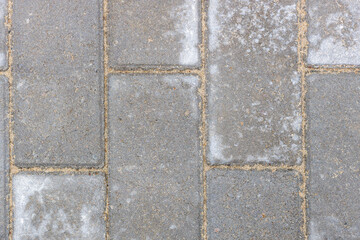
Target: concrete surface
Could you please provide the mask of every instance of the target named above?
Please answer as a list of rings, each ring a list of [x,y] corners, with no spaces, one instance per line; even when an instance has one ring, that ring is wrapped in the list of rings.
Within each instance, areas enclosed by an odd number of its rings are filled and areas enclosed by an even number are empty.
[[[208,11],[209,41],[209,52],[207,73],[209,85],[209,104],[208,108],[209,120],[209,133],[208,160],[210,164],[301,164],[301,159],[300,149],[301,143],[300,79],[297,70],[297,49],[296,45],[297,29],[296,0],[278,1],[269,0],[263,1],[252,1],[210,0]]]
[[[295,172],[279,171],[274,172],[266,171],[240,171],[216,169],[212,170],[207,173],[208,187],[207,194],[208,200],[207,207],[208,211],[207,215],[208,219],[208,235],[209,239],[219,240],[228,239],[289,239],[300,239],[304,236],[301,231],[301,227],[303,223],[301,207],[302,200],[299,194],[299,187],[302,179]]]
[[[94,166],[103,164],[103,107],[102,28],[102,4],[100,0],[60,1],[50,1],[36,0],[31,2],[24,0],[15,0],[13,14],[13,55],[15,63],[13,67],[14,78],[13,83],[14,89],[14,125],[16,165],[21,166],[47,165],[68,166]]]
[[[109,0],[109,63],[110,67],[115,68],[159,67],[161,66],[166,68],[176,67],[178,68],[200,66],[200,49],[198,45],[201,43],[200,21],[200,0],[159,0],[150,2],[146,0],[124,0],[120,1],[114,0]]]
[[[309,158],[308,163],[310,173],[309,184],[309,240],[328,239],[360,239],[360,221],[359,217],[360,211],[359,201],[360,189],[360,164],[358,151],[360,144],[360,76],[353,74],[341,74],[337,75],[309,75],[308,112],[309,120],[308,143]]]
[[[201,223],[201,198],[202,189],[200,175],[202,162],[198,128],[200,118],[199,99],[197,95],[200,80],[195,76],[173,75],[169,76],[153,75],[112,75],[109,80],[109,100],[110,160],[109,164],[110,172],[110,239],[199,239]]]
[[[0,124],[0,239],[16,240],[99,239],[160,240],[244,240],[267,239],[360,240],[359,173],[360,120],[359,29],[360,4],[354,0],[160,0],[156,1],[134,0],[0,0]]]
[[[59,240],[66,239],[89,239],[100,240],[105,238],[105,222],[103,217],[103,213],[105,208],[105,193],[104,176],[98,175],[91,176],[87,175],[54,175],[18,174],[13,178],[14,194],[14,204],[16,207],[14,213],[14,240],[47,239]]]

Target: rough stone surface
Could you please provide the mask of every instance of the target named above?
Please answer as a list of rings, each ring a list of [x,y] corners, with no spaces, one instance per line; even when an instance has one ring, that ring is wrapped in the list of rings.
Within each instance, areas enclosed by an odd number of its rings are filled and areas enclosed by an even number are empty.
[[[200,44],[200,0],[161,0],[149,2],[148,0],[109,0],[109,64],[112,68],[135,67],[151,67],[158,66],[167,67],[180,66],[193,67],[200,65],[200,54],[198,45]]]
[[[200,232],[202,221],[201,215],[202,207],[201,194],[202,190],[200,177],[201,169],[200,139],[198,133],[200,113],[197,92],[199,81],[196,76],[174,75],[112,75],[109,80],[109,125],[110,141],[109,145],[110,193],[110,239],[200,239]]]
[[[309,25],[308,30],[309,49],[308,56],[308,63],[313,64],[360,64],[360,37],[360,6],[359,1],[355,0],[308,0],[307,3]]]
[[[360,135],[360,76],[352,74],[341,74],[337,75],[311,75],[308,79],[308,125],[308,149],[309,157],[308,161],[309,177],[309,226],[310,240],[334,239],[347,239],[351,240],[360,239],[360,207],[359,203],[360,189],[360,162],[359,157]]]
[[[8,51],[7,44],[7,39],[8,29],[6,25],[5,26],[5,21],[7,13],[7,0],[0,0],[0,70],[4,70],[8,68],[8,64],[7,49]]]
[[[8,81],[5,77],[1,76],[0,79],[0,239],[7,239],[8,209],[6,199],[8,192],[8,183],[7,179],[8,169],[9,164],[8,163],[9,159],[8,154],[8,120],[7,116],[8,110],[7,111],[8,93]]]
[[[15,143],[14,148],[15,162],[18,166],[37,165],[62,165],[90,166],[99,165],[103,160],[102,148],[103,144],[103,110],[102,43],[102,0],[73,0],[49,1],[37,0],[32,1],[22,0],[14,0],[13,13],[13,51],[14,63],[13,67],[14,117],[14,125]]]
[[[101,240],[105,239],[105,222],[103,216],[105,209],[105,190],[104,177],[100,175],[42,175],[20,174],[13,177],[14,195],[14,240],[41,240],[50,239],[54,240],[73,239],[87,239]]]
[[[301,179],[295,172],[279,171],[274,172],[264,171],[230,171],[216,169],[207,173],[207,180],[208,184],[207,197],[208,236],[209,240],[238,239],[278,239],[291,240],[304,238],[301,229],[303,223],[301,205],[302,200],[299,194],[299,186]]]
[[[230,1],[210,0],[208,8],[209,44],[208,71],[209,91],[209,146],[208,157],[210,164],[253,164],[257,163],[268,164],[299,164],[301,160],[300,148],[301,142],[300,78],[297,72],[297,31],[296,0],[283,0],[279,1],[267,0],[248,0]]]

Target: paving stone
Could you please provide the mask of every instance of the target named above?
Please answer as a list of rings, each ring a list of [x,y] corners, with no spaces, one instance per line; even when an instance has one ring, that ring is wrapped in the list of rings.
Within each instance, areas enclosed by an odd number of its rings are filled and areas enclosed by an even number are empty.
[[[308,20],[309,24],[308,29],[309,49],[307,62],[311,64],[360,64],[360,40],[358,36],[360,35],[360,5],[358,1],[348,0],[307,0]]]
[[[201,196],[202,189],[200,177],[201,171],[201,157],[199,131],[200,121],[199,100],[197,96],[199,81],[196,76],[174,75],[112,75],[109,80],[109,164],[110,176],[109,180],[110,194],[110,239],[200,239],[202,201]]]
[[[0,78],[0,124],[0,136],[1,134],[0,141],[0,175],[0,239],[6,239],[8,231],[7,232],[8,216],[8,207],[6,199],[8,192],[8,181],[7,177],[9,167],[8,160],[9,162],[8,151],[8,127],[7,129],[8,123],[7,112],[8,112],[7,108],[8,104],[7,105],[8,99],[8,82],[6,77],[2,76]]]
[[[360,239],[360,207],[359,203],[360,189],[360,162],[359,157],[360,135],[360,76],[352,74],[341,74],[337,75],[310,75],[308,79],[308,126],[307,142],[309,156],[308,160],[309,178],[308,194],[309,208],[309,240],[327,239],[331,240],[340,239],[347,239],[351,240]]]
[[[88,239],[101,240],[105,239],[105,222],[103,216],[105,209],[105,191],[104,176],[98,175],[46,175],[24,174],[19,174],[13,177],[14,205],[14,240],[49,239],[57,240],[68,239]]]
[[[154,1],[149,4],[148,0],[109,0],[109,65],[113,68],[136,67],[172,67],[180,65],[184,67],[192,67],[200,65],[200,54],[198,45],[201,43],[200,39],[200,0],[162,0]]]
[[[303,237],[301,230],[303,223],[301,205],[302,200],[299,194],[299,187],[301,179],[296,172],[282,171],[271,172],[269,171],[240,171],[216,169],[207,172],[207,217],[208,221],[207,230],[209,240],[222,239],[292,239],[302,239]]]
[[[301,160],[301,125],[300,94],[301,90],[299,74],[297,72],[297,21],[296,0],[283,0],[279,1],[267,0],[249,0],[229,1],[210,0],[208,8],[209,48],[208,66],[209,98],[208,112],[209,118],[209,146],[208,157],[210,164],[299,164]]]
[[[8,29],[6,25],[5,26],[5,21],[7,13],[7,0],[0,0],[0,70],[4,70],[8,68],[8,64],[7,51],[8,51],[7,44],[7,39]]]
[[[81,0],[77,1],[67,0],[58,1],[40,0],[29,1],[25,0],[15,0],[13,8],[13,51],[14,63],[13,67],[14,105],[14,144],[15,163],[19,166],[38,165],[79,166],[94,166],[103,163],[103,118],[102,35],[102,0]]]

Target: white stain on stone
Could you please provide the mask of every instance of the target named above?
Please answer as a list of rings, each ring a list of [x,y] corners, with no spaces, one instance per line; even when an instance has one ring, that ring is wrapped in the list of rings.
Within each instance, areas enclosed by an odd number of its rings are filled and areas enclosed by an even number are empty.
[[[279,161],[281,161],[283,156],[289,151],[289,147],[281,141],[280,141],[279,145],[273,146],[272,148],[266,149],[265,149],[263,154],[253,155],[248,155],[246,159],[246,161],[252,163],[257,162],[266,163],[270,163],[274,160]]]
[[[6,54],[2,52],[0,54],[0,66],[5,66],[6,64]]]
[[[82,205],[79,209],[78,215],[69,214],[66,208],[68,204],[66,202],[61,207],[61,199],[61,195],[64,185],[71,185],[76,183],[72,177],[68,177],[60,180],[66,180],[67,184],[59,183],[59,176],[25,175],[16,175],[13,180],[14,190],[14,239],[48,239],[49,234],[57,239],[61,236],[78,236],[78,239],[89,239],[99,234],[99,226],[94,221],[94,213],[99,211],[97,206]],[[99,180],[90,179],[86,176],[83,176],[89,184]],[[63,199],[69,200],[72,196]],[[74,221],[74,216],[79,218]],[[67,209],[71,211],[74,209]]]
[[[309,234],[309,240],[322,240],[322,236],[321,235],[323,234],[319,233],[319,232],[317,228],[316,223],[314,221],[310,221]]]
[[[198,0],[184,0],[184,4],[180,6],[173,10],[172,15],[174,19],[176,31],[181,37],[180,42],[182,46],[182,51],[180,52],[179,61],[181,65],[196,65],[199,61],[199,23]]]
[[[230,147],[223,145],[222,137],[218,134],[216,132],[216,124],[212,123],[211,122],[209,129],[209,160],[212,164],[216,163],[217,160],[221,160],[222,163],[227,163],[232,161],[233,157],[232,156],[228,157],[225,157],[223,153],[223,152]]]
[[[337,7],[336,12],[333,10],[326,15],[321,13],[321,9],[317,8],[310,9],[309,14],[311,18],[310,30],[309,39],[310,44],[309,48],[308,61],[311,64],[360,64],[360,37],[360,5],[358,1],[348,0],[330,0],[328,4],[335,8]]]
[[[208,14],[209,29],[210,33],[209,36],[209,47],[210,51],[214,51],[217,47],[219,47],[218,35],[220,34],[221,28],[219,24],[218,18],[217,13],[218,15],[218,0],[210,0]]]
[[[43,199],[40,192],[47,188],[47,179],[44,181],[35,176],[25,176],[19,175],[14,178],[14,194],[15,198],[14,205],[16,206],[14,209],[14,224],[15,228],[14,235],[14,239],[23,239],[23,233],[26,233],[26,236],[30,236],[34,238],[37,238],[43,234],[45,230],[44,222],[48,219],[48,221],[50,216],[46,215],[44,219],[42,220],[42,224],[36,228],[31,224],[30,224],[35,216],[34,215],[32,209],[28,210],[29,206],[28,205],[30,196],[38,196],[37,201],[41,204],[43,203]]]
[[[209,47],[210,51],[214,51],[220,46],[224,46],[232,44],[239,44],[248,55],[253,52],[257,53],[285,51],[290,46],[291,51],[296,52],[296,47],[292,46],[296,38],[296,32],[288,28],[297,22],[296,9],[296,1],[292,4],[286,5],[280,4],[275,1],[245,0],[235,1],[223,0],[225,1],[214,0],[210,0],[209,7],[209,29],[210,33],[209,40]]]
[[[300,83],[300,77],[298,72],[294,71],[292,76],[291,79],[292,84],[296,86]]]

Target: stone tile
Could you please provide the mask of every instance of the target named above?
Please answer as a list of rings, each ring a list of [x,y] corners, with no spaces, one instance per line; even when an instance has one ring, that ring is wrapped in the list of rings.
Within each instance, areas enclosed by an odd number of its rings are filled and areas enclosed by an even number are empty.
[[[8,94],[9,96],[8,87],[8,81],[6,77],[0,75],[0,124],[0,170],[0,239],[6,239],[8,233],[7,229],[8,219],[8,205],[6,199],[7,194],[8,196],[8,171],[9,167],[8,162],[9,162],[8,149],[8,120],[7,116],[8,110]]]
[[[5,26],[6,15],[8,14],[7,9],[7,0],[0,0],[0,70],[4,70],[8,68],[8,63],[7,50],[8,52],[7,43],[8,29],[6,25]]]
[[[302,239],[303,235],[301,231],[303,225],[301,205],[302,200],[299,194],[299,186],[301,183],[301,179],[296,172],[282,171],[271,172],[269,171],[251,171],[223,170],[218,169],[207,172],[207,217],[208,221],[207,230],[209,240],[222,239],[282,239],[287,240]]]
[[[100,175],[51,175],[19,174],[13,177],[14,205],[14,240],[47,239],[59,240],[62,239],[88,239],[101,240],[105,239],[105,223],[103,215],[105,210],[105,190],[104,177]]]
[[[301,121],[300,94],[301,90],[300,77],[297,72],[297,19],[296,0],[283,0],[279,1],[267,0],[250,0],[229,1],[210,0],[208,8],[209,48],[208,68],[209,96],[208,114],[209,118],[209,146],[208,157],[210,164],[299,164],[301,160]]]
[[[197,96],[199,81],[196,76],[174,75],[112,75],[109,80],[109,164],[110,176],[109,180],[110,192],[110,239],[200,239],[202,201],[201,196],[202,191],[200,175],[202,165],[199,134],[200,118],[199,100]]]
[[[14,147],[15,161],[18,166],[38,165],[77,166],[95,166],[103,163],[103,120],[102,33],[102,0],[81,0],[77,1],[67,0],[58,1],[40,0],[29,1],[25,0],[15,0],[13,8],[13,26],[14,36],[13,51],[14,63],[13,68],[14,84],[14,125],[15,143]]]
[[[347,239],[351,240],[360,239],[360,207],[359,203],[360,189],[360,162],[359,157],[360,135],[360,76],[352,74],[341,74],[337,75],[309,75],[308,80],[308,126],[307,142],[309,156],[308,158],[309,180],[308,188],[309,192],[308,198],[309,204],[309,240],[327,239],[331,240],[340,239]]]
[[[308,30],[309,50],[307,60],[309,64],[360,64],[360,40],[358,36],[360,35],[360,5],[358,1],[348,0],[307,0],[308,20]]]
[[[200,0],[162,0],[154,1],[149,4],[148,0],[109,0],[109,52],[109,64],[111,68],[138,67],[160,67],[171,68],[175,66],[192,67],[200,65],[200,53],[198,45],[201,43],[200,38]]]

